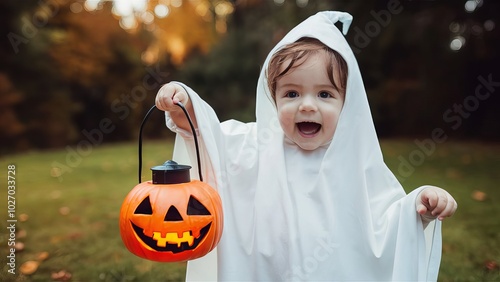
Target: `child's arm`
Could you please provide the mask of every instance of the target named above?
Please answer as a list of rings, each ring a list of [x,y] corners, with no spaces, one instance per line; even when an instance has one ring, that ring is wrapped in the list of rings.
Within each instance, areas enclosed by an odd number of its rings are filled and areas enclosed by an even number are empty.
[[[157,94],[155,104],[157,108],[164,111],[168,111],[171,117],[174,122],[179,128],[184,130],[191,131],[191,129],[184,113],[180,107],[176,105],[179,101],[183,104],[188,112],[192,120],[194,127],[197,128],[197,123],[192,104],[190,101],[189,96],[185,89],[179,84],[170,82],[161,87]]]
[[[418,195],[416,201],[416,210],[421,216],[423,222],[425,227],[431,221],[437,218],[439,220],[443,220],[444,218],[452,216],[455,212],[457,208],[457,204],[455,200],[448,192],[443,189],[437,187],[431,186],[426,186]]]

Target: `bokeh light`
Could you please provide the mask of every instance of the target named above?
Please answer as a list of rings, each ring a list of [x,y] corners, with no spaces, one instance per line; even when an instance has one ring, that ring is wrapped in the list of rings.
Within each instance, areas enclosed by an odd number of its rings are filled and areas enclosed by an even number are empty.
[[[486,20],[483,25],[484,25],[485,30],[488,31],[492,31],[495,27],[495,22],[492,20]]]
[[[286,0],[274,0],[274,3],[279,6],[283,5],[285,1]]]
[[[83,11],[83,7],[81,3],[77,2],[75,2],[71,4],[70,7],[71,12],[75,13],[79,13]]]
[[[170,12],[168,6],[167,6],[163,4],[159,4],[155,6],[154,11],[155,15],[159,18],[165,18],[169,13]]]
[[[464,4],[464,8],[466,12],[470,13],[474,12],[477,8],[482,6],[483,2],[482,0],[469,0]]]
[[[462,36],[456,36],[455,39],[454,37],[450,43],[450,49],[454,51],[458,51],[459,50],[464,46],[466,41],[464,37]]]
[[[90,12],[99,9],[101,6],[101,4],[99,0],[86,0],[84,4],[84,6],[85,10]],[[74,2],[77,3],[79,2]]]
[[[148,25],[154,22],[154,17],[153,13],[149,12],[150,11],[146,11],[141,14],[141,19],[144,23]]]
[[[296,3],[298,7],[303,8],[307,6],[309,1],[307,0],[296,0]]]

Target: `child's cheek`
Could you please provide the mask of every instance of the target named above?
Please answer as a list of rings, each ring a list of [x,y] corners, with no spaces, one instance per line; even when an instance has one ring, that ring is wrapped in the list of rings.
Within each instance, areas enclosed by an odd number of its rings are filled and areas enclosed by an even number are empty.
[[[285,133],[291,130],[291,128],[294,124],[294,115],[290,113],[291,112],[286,110],[286,107],[281,107],[278,111],[278,118],[281,126]]]

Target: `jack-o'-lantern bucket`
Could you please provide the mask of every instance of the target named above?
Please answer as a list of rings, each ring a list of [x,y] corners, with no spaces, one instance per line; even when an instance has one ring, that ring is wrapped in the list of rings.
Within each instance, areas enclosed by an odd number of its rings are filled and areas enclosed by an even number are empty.
[[[161,165],[152,167],[152,181],[141,182],[142,150],[142,129],[151,112],[157,107],[152,107],[146,115],[141,125],[139,137],[139,184],[134,187],[126,197],[121,207],[119,224],[122,240],[129,251],[138,256],[145,259],[162,262],[179,262],[195,259],[205,255],[215,248],[221,238],[223,227],[223,213],[221,200],[216,190],[202,181],[198,144],[194,128],[188,114],[183,105],[179,103],[187,117],[194,135],[200,180],[190,180],[190,166],[182,165],[170,160]]]

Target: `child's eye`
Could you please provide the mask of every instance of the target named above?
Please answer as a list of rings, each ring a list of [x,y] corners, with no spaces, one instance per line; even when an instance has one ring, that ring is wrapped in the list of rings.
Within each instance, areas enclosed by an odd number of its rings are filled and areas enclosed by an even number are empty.
[[[294,91],[290,91],[286,93],[285,96],[286,97],[290,98],[294,98],[298,97],[298,93]]]
[[[333,97],[330,93],[323,91],[321,92],[320,92],[318,96],[321,98],[328,98]]]

